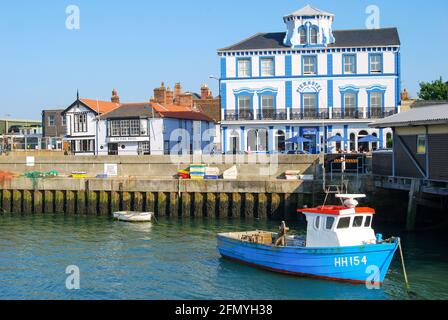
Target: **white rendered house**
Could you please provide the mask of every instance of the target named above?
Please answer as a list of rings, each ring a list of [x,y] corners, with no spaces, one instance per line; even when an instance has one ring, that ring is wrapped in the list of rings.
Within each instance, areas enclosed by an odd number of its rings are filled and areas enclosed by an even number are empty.
[[[299,149],[314,153],[326,152],[370,150],[385,147],[392,134],[391,129],[375,129],[367,127],[373,120],[400,112],[400,39],[396,28],[368,30],[332,30],[335,15],[308,6],[284,17],[286,32],[260,33],[238,43],[219,50],[221,69],[220,87],[222,100],[221,146],[225,153],[253,152],[268,153]],[[359,143],[360,139],[367,135],[373,135],[379,138],[379,143]],[[311,140],[305,143],[293,144],[285,141],[298,136]],[[342,138],[340,142],[327,142],[336,134]]]

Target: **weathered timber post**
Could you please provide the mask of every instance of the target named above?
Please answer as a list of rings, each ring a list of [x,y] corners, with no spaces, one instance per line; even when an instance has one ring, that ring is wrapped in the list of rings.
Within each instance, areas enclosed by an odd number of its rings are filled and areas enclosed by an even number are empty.
[[[99,213],[101,216],[105,216],[109,215],[109,196],[108,192],[104,191],[101,191],[99,195]]]
[[[268,215],[268,198],[265,193],[261,193],[259,194],[258,195],[258,201],[257,218],[259,219],[263,219],[263,220],[267,219]]]
[[[213,193],[207,193],[206,200],[206,210],[205,210],[207,217],[212,218],[212,219],[216,218],[216,200],[217,202],[216,195]]]
[[[234,218],[240,218],[241,216],[241,195],[238,193],[232,193],[232,208],[231,210],[233,219]]]
[[[62,214],[64,214],[64,193],[61,191],[56,191],[55,194],[55,213]]]
[[[203,194],[199,193],[195,193],[194,196],[194,217],[199,218],[204,216],[203,210],[204,204],[204,199]]]
[[[228,194],[224,193],[220,193],[219,196],[219,202],[218,217],[221,218],[228,218],[229,216],[229,206],[230,208],[229,198]]]
[[[23,212],[27,214],[31,214],[33,211],[33,199],[31,191],[27,190],[24,190],[23,193]]]
[[[116,191],[112,191],[111,194],[111,201],[110,199],[111,210],[109,210],[113,213],[120,211],[120,193]]]
[[[93,191],[88,191],[87,196],[87,211],[89,215],[97,215],[98,213],[98,197],[97,192]]]
[[[166,216],[167,212],[167,197],[165,193],[163,192],[159,192],[157,195],[157,215],[161,217],[162,217]]]
[[[11,213],[11,205],[12,195],[10,190],[3,190],[2,199],[2,208],[4,213]]]
[[[150,192],[147,192],[145,198],[145,211],[154,213],[155,211],[155,197],[154,193]]]
[[[134,192],[133,203],[133,211],[142,212],[143,212],[143,196],[141,192]]]
[[[181,196],[181,213],[183,218],[191,217],[191,195],[188,193],[182,193]]]
[[[13,193],[13,207],[12,211],[17,214],[21,214],[22,212],[22,195],[21,191],[17,190],[14,190]]]
[[[244,202],[244,214],[245,218],[250,218],[248,219],[254,218],[255,214],[254,215],[255,207],[255,199],[254,195],[250,193],[246,193],[245,195]]]
[[[131,206],[131,194],[128,192],[122,192],[122,196],[121,203],[122,211],[131,211],[132,207]]]
[[[37,214],[42,214],[43,212],[43,197],[42,192],[38,190],[34,190],[34,213]]]
[[[272,194],[271,195],[271,201],[268,216],[269,214],[270,219],[279,219],[277,218],[281,215],[279,214],[281,203],[281,199],[279,195],[274,193]]]
[[[70,215],[74,215],[76,212],[76,204],[75,193],[72,191],[66,191],[66,213]]]
[[[419,179],[413,179],[411,183],[411,189],[409,195],[409,201],[408,205],[407,216],[406,227],[407,231],[413,231],[415,230],[418,208],[418,199],[420,196],[421,183]]]
[[[76,208],[77,206],[76,214],[79,215],[85,215],[86,213],[86,192],[83,190],[81,190],[76,192]]]
[[[53,214],[54,212],[54,199],[53,192],[48,190],[44,192],[44,213]]]
[[[170,209],[169,210],[169,215],[172,217],[178,217],[179,215],[179,196],[177,192],[172,192],[171,194],[170,192],[169,205]]]

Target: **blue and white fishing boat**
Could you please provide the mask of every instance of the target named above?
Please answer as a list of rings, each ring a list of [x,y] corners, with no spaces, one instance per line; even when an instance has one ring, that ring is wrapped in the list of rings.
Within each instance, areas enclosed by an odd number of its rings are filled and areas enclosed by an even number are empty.
[[[298,210],[306,216],[307,222],[307,234],[303,237],[286,235],[288,230],[284,224],[279,233],[264,232],[258,231],[250,232],[224,233],[218,235],[218,250],[223,257],[259,268],[279,273],[355,283],[364,283],[370,281],[380,285],[384,282],[392,260],[400,244],[400,238],[392,238],[384,241],[381,234],[376,236],[371,224],[376,210],[365,207],[359,207],[356,199],[365,197],[365,195],[337,195],[336,197],[342,199],[343,205],[337,206],[330,206],[326,205],[315,208],[306,208]]]

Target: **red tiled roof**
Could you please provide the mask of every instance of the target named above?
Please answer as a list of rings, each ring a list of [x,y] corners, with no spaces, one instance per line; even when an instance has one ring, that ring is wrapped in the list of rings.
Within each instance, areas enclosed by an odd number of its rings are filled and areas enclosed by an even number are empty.
[[[204,114],[200,112],[195,110],[188,106],[177,105],[173,104],[162,105],[158,103],[152,103],[151,105],[162,117],[169,118],[183,119],[197,121],[203,121],[214,122],[214,120]]]
[[[121,106],[119,105],[121,104],[106,101],[102,101],[90,99],[83,99],[85,98],[79,100],[93,110],[101,114],[109,112]]]

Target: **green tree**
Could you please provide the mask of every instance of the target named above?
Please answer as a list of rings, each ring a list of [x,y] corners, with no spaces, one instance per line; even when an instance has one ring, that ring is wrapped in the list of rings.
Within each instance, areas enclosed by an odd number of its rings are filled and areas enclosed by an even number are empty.
[[[444,82],[441,77],[440,79],[429,83],[425,82],[421,82],[420,84],[420,88],[419,97],[424,100],[440,101],[441,100],[448,100],[448,82]]]

